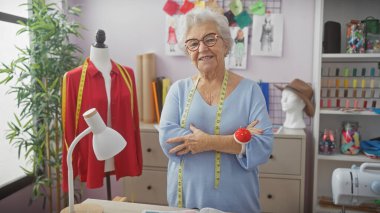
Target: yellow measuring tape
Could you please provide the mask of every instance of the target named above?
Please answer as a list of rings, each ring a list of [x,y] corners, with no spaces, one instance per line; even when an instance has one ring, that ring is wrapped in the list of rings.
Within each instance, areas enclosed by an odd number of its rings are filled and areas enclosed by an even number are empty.
[[[62,95],[61,109],[62,119],[62,127],[64,131],[65,129],[66,113],[66,85],[67,79],[66,81],[67,76],[67,72],[66,72],[63,77],[61,93]],[[66,140],[64,136],[64,142],[66,146],[66,151],[69,148]]]
[[[89,58],[87,58],[84,63],[82,67],[82,69],[79,86],[77,100],[75,116],[75,135],[77,135],[77,131],[79,119],[79,116],[81,108],[83,94],[84,84],[85,82],[88,65]],[[117,64],[117,66],[124,80],[126,85],[129,90],[131,99],[131,104],[132,114],[133,116],[133,87],[132,80],[129,74],[121,65]],[[62,112],[63,128],[65,128],[64,124],[66,115],[66,110],[64,109],[66,102],[66,74],[65,74],[63,79],[62,94]],[[66,146],[66,147],[68,151],[68,145],[66,141],[65,142]]]
[[[228,78],[228,71],[225,71],[224,78],[222,83],[222,87],[220,93],[220,97],[217,109],[216,120],[215,118],[214,134],[216,135],[220,134],[220,129],[222,110],[225,98],[227,88]],[[186,128],[186,122],[188,115],[191,103],[196,89],[200,79],[200,77],[198,77],[195,83],[190,91],[188,96],[186,100],[185,108],[181,118],[180,124],[181,128]],[[184,161],[182,158],[178,173],[178,184],[177,197],[178,207],[183,208],[183,177]],[[218,188],[220,180],[220,169],[221,153],[216,151],[215,158],[215,173],[214,188]]]
[[[131,106],[132,116],[133,114],[133,105],[134,107],[133,100],[133,96],[134,98],[133,93],[134,95],[133,91],[133,87],[132,80],[129,74],[128,73],[121,65],[117,64],[118,67],[122,76],[122,77],[124,80],[130,92]]]
[[[226,93],[228,78],[228,73],[226,70],[222,84],[222,88],[220,92],[220,98],[218,106],[216,118],[215,122],[214,133],[215,135],[219,135],[220,133],[221,115]],[[220,170],[221,154],[220,152],[216,152],[215,157],[215,175],[214,188],[217,189],[219,185],[220,179]]]
[[[76,132],[78,127],[79,117],[81,107],[83,92],[84,85],[87,71],[88,65],[88,63],[89,59],[87,58],[83,66],[82,67],[82,71],[80,80],[78,93],[77,100],[76,108],[75,121],[75,135],[77,135]]]

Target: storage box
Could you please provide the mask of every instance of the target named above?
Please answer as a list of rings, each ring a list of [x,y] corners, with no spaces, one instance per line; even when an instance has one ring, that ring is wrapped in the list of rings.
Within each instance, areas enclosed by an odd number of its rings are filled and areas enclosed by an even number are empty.
[[[359,20],[351,20],[351,22],[347,24],[346,37],[347,41],[346,44],[346,53],[365,53],[365,24],[360,22]]]
[[[367,32],[366,41],[366,53],[380,53],[380,34],[368,33]]]

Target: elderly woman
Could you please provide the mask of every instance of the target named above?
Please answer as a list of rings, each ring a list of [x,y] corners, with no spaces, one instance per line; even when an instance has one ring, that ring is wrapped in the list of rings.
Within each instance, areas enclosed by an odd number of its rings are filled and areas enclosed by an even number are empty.
[[[259,198],[258,165],[265,163],[268,159],[272,150],[273,137],[272,130],[272,125],[269,119],[263,95],[258,85],[254,81],[246,79],[225,69],[224,58],[228,53],[233,42],[227,20],[224,16],[205,9],[201,10],[195,9],[184,17],[180,26],[183,27],[179,43],[187,53],[196,69],[196,75],[176,82],[171,87],[166,98],[159,127],[160,143],[163,150],[169,159],[167,183],[167,197],[169,205],[190,208],[199,208],[210,207],[229,212],[260,212]],[[241,127],[248,127],[253,134],[248,144],[244,146],[235,141],[234,132]]]

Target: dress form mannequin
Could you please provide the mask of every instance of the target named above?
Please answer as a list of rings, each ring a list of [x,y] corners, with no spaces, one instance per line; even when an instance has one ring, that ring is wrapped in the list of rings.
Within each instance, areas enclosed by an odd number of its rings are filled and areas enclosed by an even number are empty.
[[[306,126],[303,117],[303,109],[305,108],[305,104],[303,100],[295,93],[290,89],[285,88],[282,92],[282,97],[281,101],[282,109],[286,114],[285,120],[283,125],[285,128],[300,129],[305,128]]]
[[[111,126],[111,119],[110,100],[111,94],[110,96],[111,88],[111,79],[110,74],[112,67],[108,46],[104,44],[105,38],[105,32],[102,30],[98,30],[96,36],[96,43],[92,44],[90,50],[90,60],[101,73],[105,81],[105,85],[108,102],[107,109],[108,107],[107,116],[107,126]],[[112,158],[105,161],[105,172],[109,172],[114,170],[114,159]]]
[[[106,162],[97,160],[95,152],[90,145],[92,142],[92,136],[82,138],[82,142],[73,158],[73,175],[80,178],[81,182],[86,182],[87,188],[92,189],[100,188],[107,184],[107,198],[111,199],[111,193],[108,194],[111,183],[110,179],[112,174],[117,179],[128,176],[138,176],[142,174],[142,152],[139,125],[137,100],[133,69],[110,60],[110,54],[107,48],[104,44],[105,37],[104,32],[99,31],[96,43],[92,45],[89,57],[82,65],[67,71],[63,77],[62,86],[62,120],[65,125],[62,125],[64,140],[62,140],[62,187],[64,192],[68,192],[68,166],[66,161],[66,157],[68,153],[68,148],[77,135],[89,127],[81,114],[92,108],[97,108],[99,113],[107,125],[121,134],[128,143],[128,146],[119,153],[113,160],[112,167],[105,165]],[[124,128],[133,126],[135,128]]]
[[[101,73],[104,79],[105,86],[107,97],[107,126],[111,126],[111,108],[110,104],[111,90],[111,77],[110,75],[112,67],[108,46],[104,44],[105,38],[105,32],[102,30],[98,30],[96,36],[96,42],[92,45],[90,49],[90,57],[89,55],[90,60]],[[109,200],[111,200],[110,172],[115,170],[114,163],[114,158],[106,159],[104,166],[106,174],[107,198]]]

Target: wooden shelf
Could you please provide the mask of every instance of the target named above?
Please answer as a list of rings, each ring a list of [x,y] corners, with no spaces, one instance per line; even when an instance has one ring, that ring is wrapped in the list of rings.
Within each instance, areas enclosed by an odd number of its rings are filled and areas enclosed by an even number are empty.
[[[341,111],[337,109],[321,109],[320,112],[320,114],[331,115],[358,115],[360,116],[365,115],[374,116],[378,116],[380,115],[375,113],[375,112],[367,110],[368,111],[353,111],[351,112]]]
[[[380,163],[380,159],[372,159],[368,157],[363,154],[355,155],[345,155],[341,154],[329,155],[320,155],[319,153],[318,158],[318,160],[336,161],[353,162],[369,162]]]
[[[371,53],[355,54],[337,53],[335,54],[322,54],[322,61],[325,62],[335,62],[339,61],[344,62],[380,62],[380,53]]]

